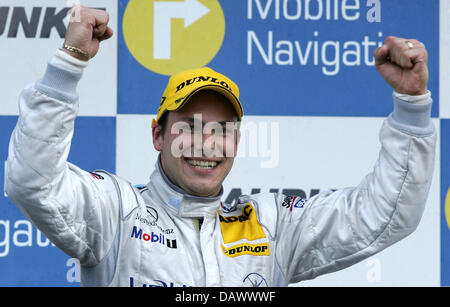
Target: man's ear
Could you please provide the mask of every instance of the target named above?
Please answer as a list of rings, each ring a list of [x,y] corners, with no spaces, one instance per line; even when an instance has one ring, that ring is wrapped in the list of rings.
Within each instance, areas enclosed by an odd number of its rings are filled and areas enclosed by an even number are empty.
[[[152,134],[153,144],[155,149],[160,152],[163,148],[163,144],[164,140],[163,139],[163,135],[162,126],[155,122],[152,128]]]
[[[236,158],[239,145],[241,136],[240,127],[240,123],[235,121],[231,122],[227,122],[227,126],[230,124],[233,126],[226,129],[233,129],[233,145],[232,149],[226,148],[226,157],[232,158]],[[226,146],[230,145],[232,144],[226,144],[228,145]]]
[[[240,125],[240,123],[238,123],[238,128],[235,135],[235,150],[234,157],[238,156],[237,155],[238,150],[241,136]]]

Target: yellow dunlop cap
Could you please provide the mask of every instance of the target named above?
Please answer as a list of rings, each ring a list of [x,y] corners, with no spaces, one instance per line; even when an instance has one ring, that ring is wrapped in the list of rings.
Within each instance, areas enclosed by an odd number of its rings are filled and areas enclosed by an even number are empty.
[[[156,122],[158,122],[163,114],[167,111],[176,111],[183,107],[188,100],[196,93],[203,90],[213,90],[223,95],[232,105],[240,121],[243,115],[243,109],[239,99],[239,88],[232,80],[208,67],[200,68],[182,72],[171,76],[162,97],[156,120],[152,120],[152,128]]]

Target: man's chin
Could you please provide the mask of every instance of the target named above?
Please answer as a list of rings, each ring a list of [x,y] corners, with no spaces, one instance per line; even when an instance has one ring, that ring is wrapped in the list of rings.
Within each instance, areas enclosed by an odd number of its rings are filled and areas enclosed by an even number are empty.
[[[189,181],[189,186],[185,188],[185,191],[190,194],[196,196],[203,197],[216,196],[220,193],[221,189],[221,186],[217,186],[216,184],[201,182]]]

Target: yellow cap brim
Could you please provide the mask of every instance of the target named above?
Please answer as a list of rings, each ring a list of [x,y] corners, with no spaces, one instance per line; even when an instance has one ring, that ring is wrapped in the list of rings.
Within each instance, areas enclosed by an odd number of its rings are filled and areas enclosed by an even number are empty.
[[[184,98],[181,102],[175,103],[175,102],[167,106],[165,111],[158,117],[156,121],[158,121],[163,114],[168,111],[176,111],[181,109],[189,100],[191,98],[197,93],[201,91],[207,90],[211,90],[223,95],[232,105],[237,115],[239,120],[241,120],[243,116],[243,109],[241,104],[238,98],[230,91],[221,86],[210,85],[206,85],[196,89]],[[152,126],[154,125],[152,122]]]

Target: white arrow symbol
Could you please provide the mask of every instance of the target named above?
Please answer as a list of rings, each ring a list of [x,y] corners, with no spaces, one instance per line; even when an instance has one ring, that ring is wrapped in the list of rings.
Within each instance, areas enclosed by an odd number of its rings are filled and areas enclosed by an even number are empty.
[[[153,59],[171,59],[171,20],[175,18],[180,18],[184,19],[184,27],[186,28],[210,12],[210,9],[209,9],[197,0],[184,0],[184,2],[160,2],[158,1],[154,2],[154,52]]]

